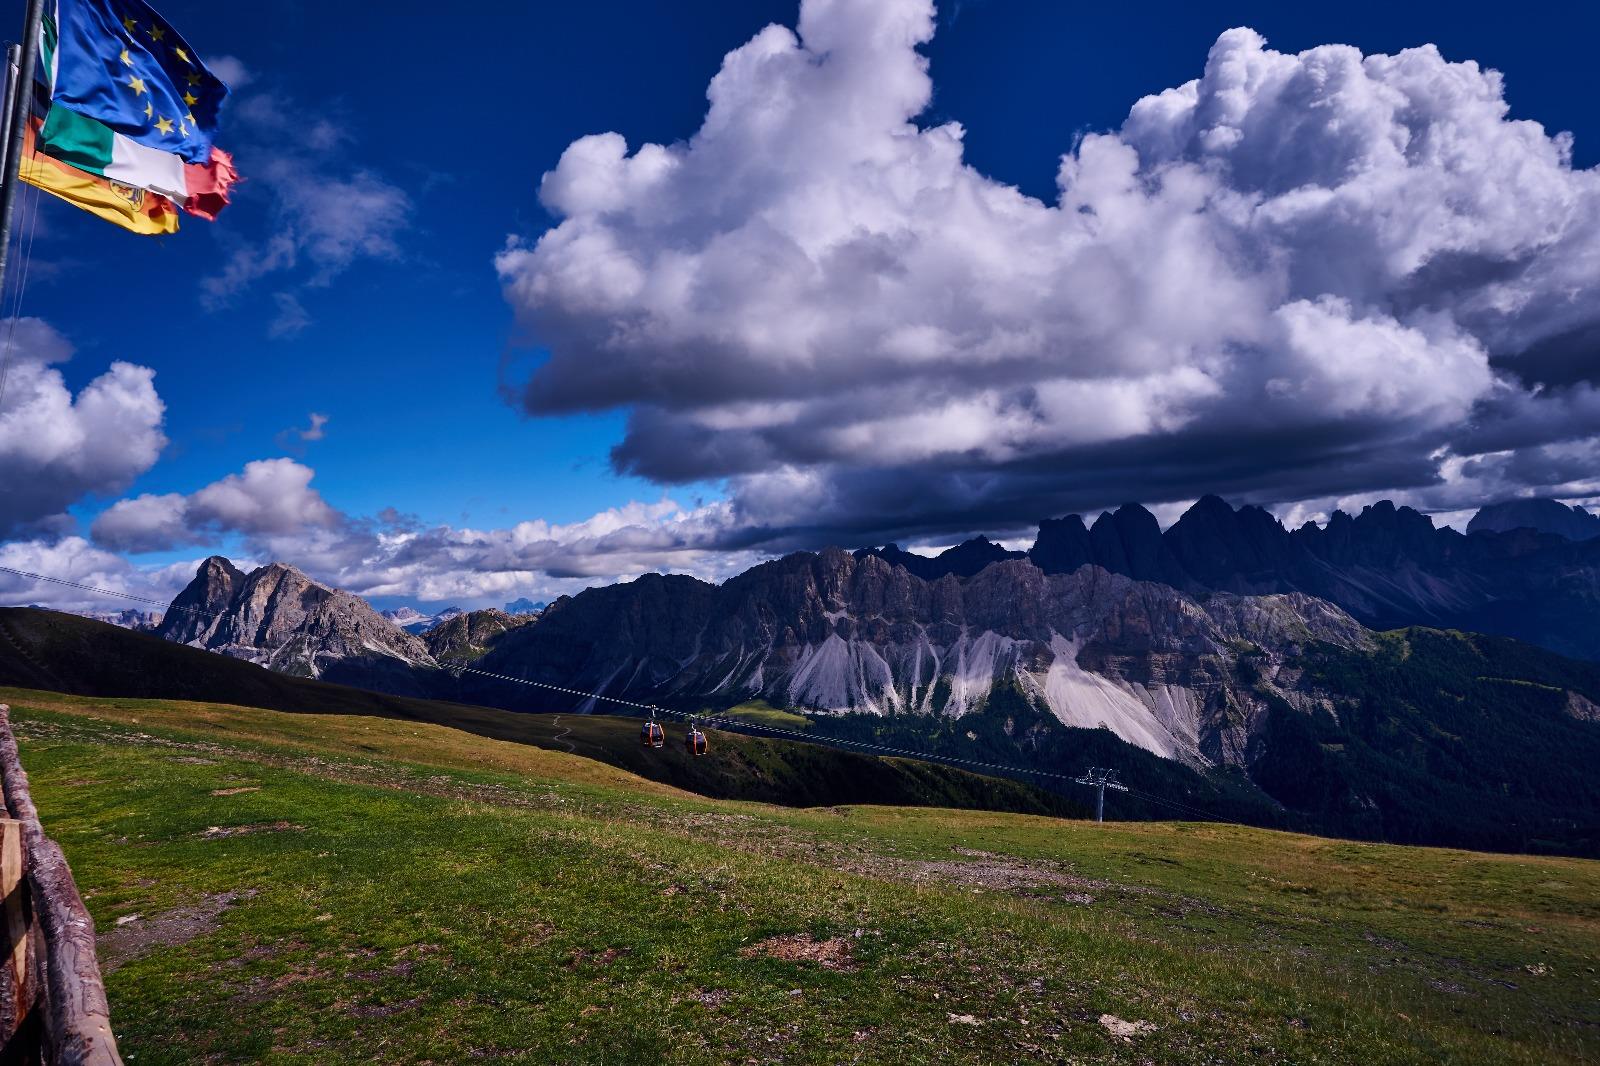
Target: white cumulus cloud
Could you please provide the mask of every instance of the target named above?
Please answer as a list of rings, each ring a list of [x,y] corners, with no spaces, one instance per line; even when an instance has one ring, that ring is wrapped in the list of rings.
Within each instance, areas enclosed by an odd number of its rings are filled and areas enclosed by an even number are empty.
[[[390,509],[372,519],[347,515],[332,507],[313,486],[314,470],[289,458],[249,462],[242,470],[191,493],[146,494],[119,501],[93,521],[92,546],[74,537],[63,541],[81,555],[110,563],[118,553],[141,553],[190,548],[239,552],[247,558],[289,561],[320,580],[367,596],[403,596],[422,601],[457,599],[470,604],[499,603],[497,596],[535,594],[548,598],[595,584],[630,579],[644,572],[670,570],[726,578],[761,559],[756,552],[728,549],[738,533],[726,502],[687,508],[664,498],[653,503],[631,502],[567,524],[533,520],[498,529],[428,526]],[[43,540],[14,548],[42,554],[60,551]],[[69,576],[77,570],[51,569],[47,560],[35,572]],[[121,562],[111,572],[134,573]]]
[[[85,614],[131,608],[159,611],[194,575],[198,563],[186,561],[156,568],[137,569],[121,556],[95,547],[80,537],[70,536],[52,540],[37,539],[0,544],[0,567],[25,573],[51,576],[81,587],[26,577],[0,570],[0,606],[42,606]],[[90,589],[105,590],[105,595]]]
[[[701,129],[683,143],[630,146],[615,132],[576,140],[542,181],[541,197],[560,223],[533,242],[514,238],[496,260],[510,303],[550,356],[520,386],[520,400],[534,414],[625,408],[630,420],[614,464],[662,482],[726,479],[739,524],[795,540],[1015,528],[1041,516],[1130,499],[1172,502],[1210,490],[1270,504],[1378,490],[1459,497],[1487,489],[1470,478],[1478,437],[1515,421],[1518,451],[1593,449],[1600,422],[1576,415],[1600,368],[1600,172],[1572,168],[1570,137],[1510,117],[1500,74],[1423,47],[1386,57],[1339,45],[1281,54],[1246,28],[1221,35],[1195,81],[1136,102],[1122,128],[1065,146],[1054,200],[1033,199],[966,164],[960,125],[918,126],[934,84],[921,52],[936,26],[930,0],[804,0],[796,31],[772,25],[723,60]]]
[[[221,534],[235,533],[254,538],[298,534],[307,530],[335,528],[345,520],[310,485],[315,471],[289,458],[249,462],[240,474],[232,474],[189,495],[178,494],[144,495],[119,501],[96,518],[91,531],[95,543],[114,550],[144,552],[212,542]]]

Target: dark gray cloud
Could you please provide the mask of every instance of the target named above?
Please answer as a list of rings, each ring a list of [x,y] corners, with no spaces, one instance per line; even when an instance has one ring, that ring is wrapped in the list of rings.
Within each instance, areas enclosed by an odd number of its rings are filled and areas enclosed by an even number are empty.
[[[541,198],[561,222],[533,243],[513,241],[496,260],[511,304],[551,357],[522,382],[516,398],[533,414],[623,408],[630,414],[615,466],[665,483],[724,480],[732,503],[725,543],[781,545],[1023,527],[1037,517],[1138,499],[1157,504],[1214,492],[1268,505],[1388,494],[1451,509],[1529,489],[1576,497],[1597,491],[1582,465],[1600,433],[1592,383],[1600,371],[1600,172],[1572,169],[1570,138],[1509,117],[1499,74],[1422,47],[1387,57],[1336,45],[1283,55],[1247,29],[1221,35],[1196,81],[1137,102],[1119,132],[1087,136],[1063,156],[1056,202],[1035,201],[965,165],[960,126],[916,127],[933,87],[919,47],[935,29],[930,0],[805,0],[796,31],[770,26],[723,61],[702,129],[687,142],[630,149],[614,132],[576,140],[542,182]]]

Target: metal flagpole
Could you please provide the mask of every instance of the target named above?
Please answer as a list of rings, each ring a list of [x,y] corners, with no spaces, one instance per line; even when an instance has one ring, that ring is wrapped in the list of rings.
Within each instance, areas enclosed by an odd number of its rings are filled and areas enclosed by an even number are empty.
[[[8,131],[12,128],[15,100],[15,87],[18,81],[18,65],[20,61],[20,46],[13,44],[7,47],[3,115],[0,115],[0,130]],[[5,173],[5,164],[9,157],[9,138],[0,137],[0,174]]]
[[[6,102],[9,125],[5,132],[6,142],[3,177],[0,181],[0,284],[3,282],[8,261],[14,209],[20,182],[18,178],[26,126],[31,116],[31,100],[45,0],[29,0],[24,25],[16,77]]]

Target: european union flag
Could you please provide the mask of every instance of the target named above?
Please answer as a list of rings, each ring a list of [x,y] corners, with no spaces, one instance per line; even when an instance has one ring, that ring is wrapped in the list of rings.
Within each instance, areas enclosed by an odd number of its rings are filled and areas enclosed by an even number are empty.
[[[97,120],[134,141],[203,165],[209,160],[220,108],[229,90],[203,63],[186,41],[142,0],[58,0],[58,40],[53,103]]]

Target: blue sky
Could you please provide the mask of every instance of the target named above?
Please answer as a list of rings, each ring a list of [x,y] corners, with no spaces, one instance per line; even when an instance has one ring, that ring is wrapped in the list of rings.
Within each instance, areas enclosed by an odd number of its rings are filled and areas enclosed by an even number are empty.
[[[530,244],[562,219],[539,201],[538,181],[581,136],[615,130],[631,149],[689,139],[705,120],[707,84],[727,55],[769,24],[796,25],[797,0],[590,5],[479,4],[463,22],[438,4],[220,4],[169,0],[158,7],[207,58],[246,72],[219,137],[248,179],[217,225],[188,218],[180,234],[160,241],[128,235],[56,202],[42,203],[23,314],[47,322],[76,352],[57,367],[76,394],[121,359],[154,370],[168,443],[156,462],[114,491],[86,493],[69,506],[79,528],[14,529],[13,542],[83,535],[116,499],[196,493],[259,460],[287,457],[316,471],[312,488],[347,521],[363,521],[391,507],[427,527],[503,529],[531,519],[566,525],[622,504],[671,498],[688,511],[731,499],[742,516],[699,545],[722,563],[664,557],[661,564],[717,573],[762,554],[819,541],[889,537],[945,543],[965,532],[1021,533],[1028,505],[996,497],[987,510],[940,502],[861,520],[800,519],[759,506],[779,489],[750,483],[738,462],[698,458],[704,409],[652,436],[628,431],[636,396],[609,399],[588,382],[571,397],[518,400],[501,389],[541,364],[551,308],[509,301],[494,259],[513,235]],[[960,122],[966,163],[988,178],[1054,204],[1061,158],[1085,135],[1118,129],[1136,100],[1200,76],[1210,47],[1228,27],[1250,25],[1281,53],[1346,42],[1370,55],[1435,42],[1447,61],[1472,60],[1504,72],[1512,115],[1575,134],[1574,170],[1594,166],[1600,143],[1590,70],[1600,12],[1555,5],[1506,10],[1471,4],[1197,4],[1083,5],[1027,0],[967,0],[943,6],[930,44],[932,103],[915,120],[924,129]],[[1388,469],[1363,478],[1183,474],[1193,491],[1164,482],[1113,484],[1059,474],[1038,508],[1114,505],[1127,495],[1172,504],[1214,489],[1314,515],[1331,502],[1408,487],[1441,512],[1466,506],[1466,495],[1429,497],[1427,479]],[[205,545],[194,538],[150,551],[111,551],[141,567],[189,561],[214,548],[252,556],[294,545],[219,523]],[[317,179],[333,184],[333,199],[313,232],[296,200]],[[1099,461],[1053,445],[1050,450],[1004,459],[1058,470]],[[846,499],[856,476],[830,456],[826,499]],[[586,321],[564,342],[574,363],[598,359]],[[425,590],[367,578],[384,603],[425,599]],[[337,206],[339,189],[376,199],[369,215]],[[804,473],[800,452],[774,444],[772,463]],[[515,590],[558,589],[583,578],[548,574]],[[619,474],[609,453],[658,450]],[[441,595],[498,603],[501,587]],[[318,440],[299,437],[314,411],[327,419]],[[293,265],[271,260],[275,240],[294,248]],[[349,578],[361,566],[326,563],[324,576]],[[1421,446],[1378,433],[1373,448]],[[1325,472],[1337,464],[1322,454],[1302,464]],[[764,541],[749,529],[782,527],[783,535]],[[629,358],[675,359],[660,346]],[[20,23],[20,3],[9,2],[0,17]],[[716,403],[772,399],[762,391]],[[890,471],[923,467],[921,454]],[[640,563],[629,554],[614,574]]]

